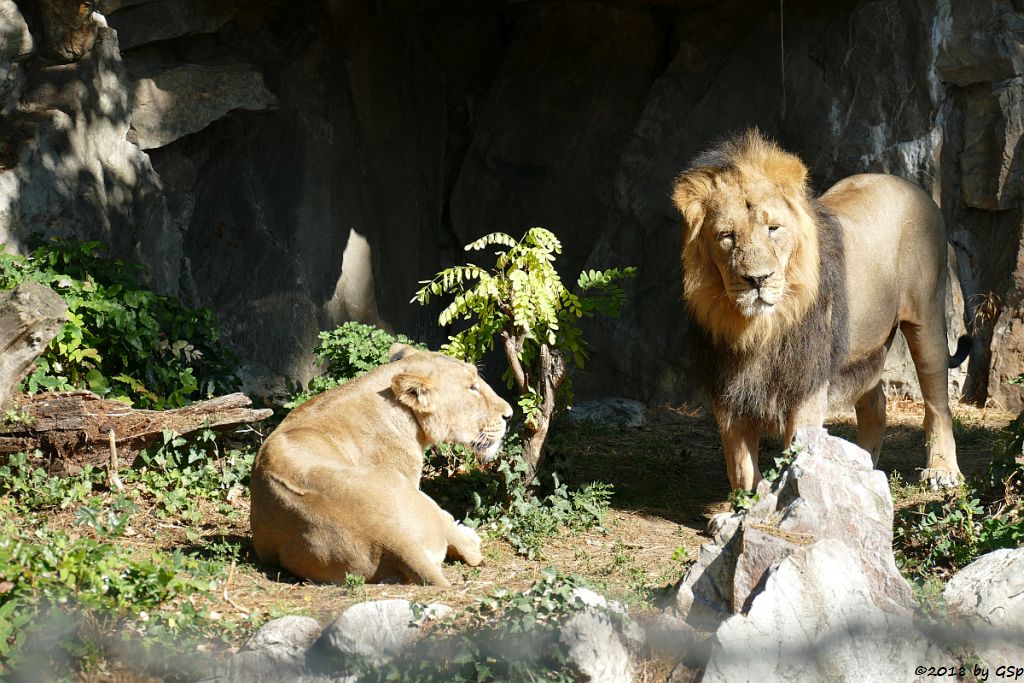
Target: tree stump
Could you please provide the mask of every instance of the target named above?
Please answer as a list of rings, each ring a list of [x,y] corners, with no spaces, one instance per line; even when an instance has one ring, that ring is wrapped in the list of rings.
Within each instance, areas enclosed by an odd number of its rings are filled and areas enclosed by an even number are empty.
[[[31,367],[37,357],[57,334],[66,320],[67,306],[60,296],[44,285],[30,281],[22,283],[11,290],[0,292],[0,410],[6,409],[14,389]]]

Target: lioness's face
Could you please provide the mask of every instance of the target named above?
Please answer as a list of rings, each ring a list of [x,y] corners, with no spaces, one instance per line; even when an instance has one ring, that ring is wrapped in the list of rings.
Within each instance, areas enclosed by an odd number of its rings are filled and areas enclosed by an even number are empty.
[[[417,352],[404,361],[407,367],[392,380],[392,389],[397,399],[411,409],[431,443],[450,442],[464,445],[485,462],[492,460],[497,454],[506,431],[507,421],[512,415],[512,408],[481,378],[473,365],[432,352]]]
[[[787,283],[787,270],[797,235],[797,215],[781,195],[766,180],[730,180],[720,184],[720,189],[701,229],[705,247],[721,276],[724,290],[742,315],[749,318],[761,315],[772,315],[786,295]]]

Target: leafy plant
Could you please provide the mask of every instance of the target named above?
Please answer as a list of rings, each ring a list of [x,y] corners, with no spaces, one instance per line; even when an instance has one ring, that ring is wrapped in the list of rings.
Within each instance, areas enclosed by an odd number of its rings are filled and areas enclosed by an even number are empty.
[[[234,371],[235,357],[219,342],[219,322],[211,311],[189,309],[173,298],[154,293],[139,284],[140,267],[98,255],[103,246],[97,242],[52,241],[39,246],[27,257],[7,253],[0,247],[0,290],[9,289],[28,279],[52,287],[68,304],[68,321],[36,362],[36,368],[23,383],[25,391],[84,389],[140,407],[159,409],[184,405],[195,398],[234,390],[239,383]]]
[[[0,678],[33,672],[32,677],[48,678],[47,670],[64,677],[68,660],[85,664],[91,656],[116,647],[116,642],[141,638],[152,657],[157,654],[152,648],[160,643],[181,645],[184,640],[228,637],[224,624],[213,621],[210,610],[194,598],[210,596],[224,567],[178,552],[140,555],[109,542],[106,534],[98,538],[49,528],[37,514],[13,506],[9,500],[0,498]],[[82,521],[96,530],[100,516],[92,511],[82,514]],[[134,514],[126,507],[121,514]],[[106,529],[115,536],[117,529]],[[123,526],[119,518],[114,526]]]
[[[762,474],[762,479],[772,484],[778,480],[782,473],[794,460],[800,451],[800,447],[794,446],[784,451],[781,455],[774,458],[772,466]],[[736,489],[731,491],[727,499],[734,513],[745,512],[749,510],[761,499],[757,492],[744,489]]]
[[[460,320],[470,321],[469,326],[451,336],[442,351],[474,363],[493,347],[495,336],[500,336],[509,367],[504,379],[516,388],[525,417],[524,454],[529,467],[528,482],[536,476],[557,398],[569,396],[568,363],[582,368],[587,358],[586,346],[576,320],[598,314],[617,316],[626,296],[619,283],[636,274],[636,268],[585,271],[577,280],[580,295],[565,288],[553,264],[563,247],[552,232],[536,226],[527,231],[519,242],[503,232],[494,232],[466,246],[468,252],[496,246],[496,264],[489,270],[470,263],[445,269],[432,279],[423,281],[413,300],[425,306],[433,296],[451,294],[455,298],[439,315],[439,325],[446,326]]]
[[[424,349],[423,345],[418,344],[403,335],[393,335],[380,328],[350,320],[333,330],[320,332],[319,337],[320,341],[316,351],[317,362],[325,371],[311,380],[306,390],[295,393],[285,407],[294,408],[316,395],[352,379],[388,362],[390,346],[397,342]]]
[[[942,500],[929,502],[899,511],[895,517],[894,542],[899,567],[914,583],[923,584],[945,578],[982,555],[995,549],[1018,547],[1024,544],[1024,413],[1008,426],[1004,439],[987,471],[973,478]]]
[[[545,496],[536,496],[527,484],[529,468],[522,455],[522,446],[513,438],[505,445],[505,454],[496,469],[502,480],[490,479],[482,496],[477,491],[473,491],[474,506],[465,520],[467,526],[484,529],[507,540],[517,552],[531,559],[542,556],[544,541],[562,530],[578,531],[599,527],[609,509],[612,492],[611,484],[591,483],[573,492],[553,474],[551,492]]]

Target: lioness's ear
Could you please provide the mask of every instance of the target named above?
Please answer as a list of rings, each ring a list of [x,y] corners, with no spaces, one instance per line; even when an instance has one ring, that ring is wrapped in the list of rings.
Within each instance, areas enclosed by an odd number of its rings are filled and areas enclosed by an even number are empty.
[[[417,349],[411,346],[398,342],[393,343],[389,349],[389,361],[392,362],[399,360],[417,352]]]
[[[394,376],[391,383],[392,392],[397,400],[420,414],[433,412],[433,384],[428,376],[410,372],[404,372]]]
[[[685,223],[684,230],[684,243],[691,241],[698,233],[707,213],[707,205],[711,197],[713,189],[712,182],[712,169],[704,168],[698,168],[683,172],[678,176],[674,184],[672,198],[675,205],[682,215]]]

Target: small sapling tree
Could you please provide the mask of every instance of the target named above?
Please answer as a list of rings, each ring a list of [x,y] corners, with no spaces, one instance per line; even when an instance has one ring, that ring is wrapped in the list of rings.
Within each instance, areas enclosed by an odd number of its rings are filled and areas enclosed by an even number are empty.
[[[584,271],[578,278],[578,294],[566,289],[553,263],[563,247],[552,232],[535,226],[518,241],[503,232],[491,233],[464,247],[468,251],[479,251],[491,246],[496,249],[496,263],[490,270],[473,264],[453,266],[424,281],[412,300],[426,305],[432,296],[454,295],[453,301],[439,316],[439,325],[446,326],[463,319],[472,323],[449,338],[442,351],[473,363],[494,347],[495,337],[499,337],[509,366],[505,374],[506,383],[517,390],[525,419],[524,456],[529,467],[526,480],[533,481],[539,466],[550,423],[558,399],[572,399],[567,378],[568,364],[583,368],[588,354],[576,320],[598,314],[617,316],[626,296],[618,282],[635,274],[635,268]]]

